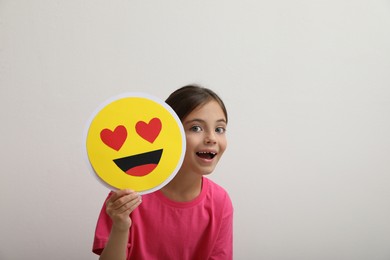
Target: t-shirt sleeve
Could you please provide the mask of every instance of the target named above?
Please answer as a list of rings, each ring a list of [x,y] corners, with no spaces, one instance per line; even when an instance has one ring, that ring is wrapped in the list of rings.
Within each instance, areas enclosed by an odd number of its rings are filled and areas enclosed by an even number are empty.
[[[223,209],[221,224],[217,239],[211,255],[210,260],[229,260],[233,259],[233,206],[231,201],[228,195],[226,193],[226,197]]]
[[[93,244],[92,251],[96,254],[100,255],[105,247],[108,241],[111,230],[112,225],[112,221],[110,217],[107,215],[106,210],[105,203],[110,196],[112,194],[110,193],[103,205],[98,218],[96,226]]]

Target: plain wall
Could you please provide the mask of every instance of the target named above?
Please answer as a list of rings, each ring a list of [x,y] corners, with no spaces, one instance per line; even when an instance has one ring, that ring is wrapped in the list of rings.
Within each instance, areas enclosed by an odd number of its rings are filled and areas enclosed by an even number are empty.
[[[76,0],[0,0],[0,142],[1,146],[0,217],[0,259],[98,259],[91,252],[92,242],[96,220],[108,190],[93,177],[85,160],[83,133],[86,121],[98,105],[109,97],[130,91],[143,91],[163,99],[176,88],[189,83],[197,83],[213,89],[225,100],[229,113],[228,148],[217,169],[210,177],[228,190],[235,206],[234,233],[234,258],[240,260],[390,260],[390,1],[337,0],[319,1],[200,0],[196,1]]]

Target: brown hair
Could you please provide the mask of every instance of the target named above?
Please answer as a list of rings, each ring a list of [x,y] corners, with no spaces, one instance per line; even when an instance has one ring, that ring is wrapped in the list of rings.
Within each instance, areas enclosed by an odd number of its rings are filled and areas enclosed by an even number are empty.
[[[196,85],[187,85],[176,90],[166,99],[166,103],[171,106],[178,116],[181,121],[190,113],[195,109],[200,106],[212,100],[214,100],[218,102],[225,116],[227,123],[228,119],[227,111],[223,101],[215,92],[207,88]]]

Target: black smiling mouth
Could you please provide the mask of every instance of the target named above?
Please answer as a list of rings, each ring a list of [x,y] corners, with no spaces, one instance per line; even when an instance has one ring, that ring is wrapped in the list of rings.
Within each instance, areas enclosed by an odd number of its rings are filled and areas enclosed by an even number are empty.
[[[137,176],[143,176],[149,174],[158,164],[160,160],[162,155],[163,149],[153,151],[144,153],[125,157],[116,159],[113,160],[118,167],[123,171],[130,175]]]

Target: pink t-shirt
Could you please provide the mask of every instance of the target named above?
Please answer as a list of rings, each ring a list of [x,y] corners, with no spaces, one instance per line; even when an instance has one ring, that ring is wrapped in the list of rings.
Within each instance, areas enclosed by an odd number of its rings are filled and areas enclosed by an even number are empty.
[[[129,234],[128,247],[128,259],[144,259],[149,260],[158,259],[183,260],[198,259],[202,260],[211,259],[228,260],[232,259],[233,251],[232,245],[233,241],[233,208],[230,198],[225,190],[207,178],[203,178],[202,190],[200,196],[189,202],[179,202],[171,201],[159,191],[143,195],[141,205],[131,213],[132,223]],[[93,252],[100,255],[108,240],[112,223],[103,206],[97,223],[93,248]]]

